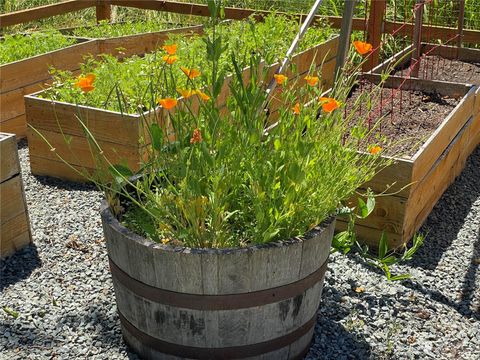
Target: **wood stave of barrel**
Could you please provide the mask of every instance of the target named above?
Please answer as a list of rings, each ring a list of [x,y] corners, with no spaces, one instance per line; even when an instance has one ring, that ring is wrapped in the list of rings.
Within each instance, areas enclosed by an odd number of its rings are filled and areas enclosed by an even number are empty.
[[[335,223],[332,217],[302,237],[267,244],[235,249],[194,249],[169,246],[155,243],[133,233],[121,225],[104,202],[102,209],[102,219],[107,245],[119,316],[125,341],[142,357],[151,359],[301,359],[308,350],[316,320]]]

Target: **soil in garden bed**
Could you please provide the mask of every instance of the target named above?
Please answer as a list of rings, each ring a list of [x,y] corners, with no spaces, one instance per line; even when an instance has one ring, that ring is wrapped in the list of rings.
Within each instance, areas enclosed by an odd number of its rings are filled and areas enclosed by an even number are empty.
[[[374,131],[369,142],[382,147],[382,153],[386,155],[394,155],[398,157],[408,158],[412,157],[428,138],[438,127],[458,103],[458,99],[442,96],[437,93],[431,93],[384,88],[381,96],[373,104],[371,114],[367,115],[366,105],[362,110],[362,117],[368,120],[369,116],[372,127],[383,116],[381,123]],[[347,114],[356,99],[363,91],[370,91],[375,85],[367,81],[362,81],[359,87],[355,89],[347,101]],[[374,135],[381,135],[387,141],[375,140]],[[367,151],[367,149],[358,149],[362,151]]]
[[[478,62],[467,62],[459,60],[450,60],[436,55],[434,56],[423,56],[420,64],[419,77],[423,79],[447,81],[461,83],[467,83],[476,85],[480,85],[480,58]],[[401,76],[406,76],[408,70],[404,69],[403,71],[397,71],[394,75]]]

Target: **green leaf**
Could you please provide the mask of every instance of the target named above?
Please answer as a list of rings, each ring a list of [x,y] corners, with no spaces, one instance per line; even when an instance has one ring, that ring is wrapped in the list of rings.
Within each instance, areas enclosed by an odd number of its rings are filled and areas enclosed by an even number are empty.
[[[281,147],[281,143],[279,139],[275,139],[274,142],[274,147],[277,152]]]
[[[398,275],[391,277],[390,278],[391,281],[396,281],[410,279],[411,277],[411,275],[409,274],[400,274],[402,275]]]
[[[154,149],[158,151],[162,149],[163,139],[163,133],[161,129],[157,123],[155,123],[150,126],[150,130],[152,146]]]
[[[379,258],[382,259],[386,256],[388,249],[388,240],[385,231],[382,231],[381,238],[380,238],[378,250]]]
[[[358,206],[359,212],[356,216],[362,219],[366,218],[369,215],[368,208],[365,202],[360,198],[358,198]]]
[[[3,309],[4,312],[11,316],[15,318],[15,319],[19,317],[19,313],[8,307],[4,306]]]
[[[368,194],[366,206],[367,206],[368,214],[367,216],[371,214],[373,211],[375,207],[375,198],[371,192],[368,193]]]
[[[121,184],[122,183],[127,179],[134,175],[132,171],[126,166],[120,164],[116,164],[116,165],[109,166],[109,171],[115,180],[117,184]]]

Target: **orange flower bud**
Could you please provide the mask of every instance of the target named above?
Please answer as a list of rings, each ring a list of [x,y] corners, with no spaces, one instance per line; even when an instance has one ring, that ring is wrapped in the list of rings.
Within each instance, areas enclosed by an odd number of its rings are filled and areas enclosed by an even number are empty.
[[[173,108],[177,105],[177,100],[173,98],[165,98],[161,99],[158,99],[158,103],[164,108],[168,110],[172,109]]]
[[[322,96],[319,100],[322,106],[323,111],[328,113],[332,112],[336,109],[339,108],[340,104],[338,101],[333,98],[323,97]]]
[[[196,128],[193,132],[192,136],[189,143],[194,144],[202,142],[202,136],[200,130],[201,129]]]
[[[189,79],[193,79],[201,75],[201,73],[199,70],[195,69],[189,69],[185,67],[181,67],[181,69]]]
[[[174,55],[166,55],[162,57],[163,61],[165,61],[168,65],[172,65],[174,63],[178,60],[178,57]]]
[[[175,55],[177,50],[177,44],[172,44],[170,45],[165,45],[162,47],[167,53],[167,54],[171,55]]]
[[[360,41],[356,40],[358,41],[354,41],[353,44],[356,50],[360,55],[364,55],[372,51],[372,45],[369,43]]]
[[[292,109],[293,113],[297,115],[301,113],[300,112],[301,108],[300,109],[300,104],[301,103],[297,102]]]
[[[281,74],[275,74],[274,77],[278,85],[280,85],[284,84],[287,80],[288,79],[285,75]]]
[[[368,148],[370,154],[374,155],[379,153],[380,151],[381,153],[382,148],[379,146],[370,146],[369,149]]]
[[[307,75],[304,79],[305,79],[308,85],[313,86],[314,86],[318,83],[319,79],[318,77],[314,76]]]

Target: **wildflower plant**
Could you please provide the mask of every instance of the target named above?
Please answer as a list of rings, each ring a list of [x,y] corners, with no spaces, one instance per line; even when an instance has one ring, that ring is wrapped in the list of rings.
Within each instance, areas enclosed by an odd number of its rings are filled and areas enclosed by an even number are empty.
[[[145,75],[151,89],[146,95],[159,106],[144,118],[146,152],[141,171],[135,174],[126,165],[110,163],[88,129],[87,123],[80,119],[103,173],[89,177],[103,190],[113,212],[128,228],[156,242],[191,247],[241,247],[250,244],[259,244],[302,235],[336,213],[342,202],[352,196],[356,189],[371,178],[388,161],[381,158],[378,152],[369,152],[369,131],[366,126],[366,120],[353,110],[345,117],[344,109],[347,97],[356,80],[358,68],[343,73],[327,96],[321,86],[320,75],[312,68],[308,75],[295,78],[284,74],[276,74],[277,88],[271,99],[265,90],[269,81],[269,70],[258,53],[238,56],[231,52],[229,65],[234,75],[226,78],[226,69],[220,65],[226,50],[225,40],[221,32],[214,31],[219,21],[220,8],[216,2],[209,1],[213,29],[204,41],[206,56],[205,67],[187,67],[176,62],[161,65]],[[98,77],[84,75],[76,80],[78,95],[95,96]],[[168,43],[163,50],[166,56],[177,56],[175,44]],[[113,88],[111,92],[121,104],[122,93]],[[250,67],[243,70],[244,58]],[[363,154],[355,151],[360,147],[366,150]],[[177,100],[173,93],[184,96]]]

